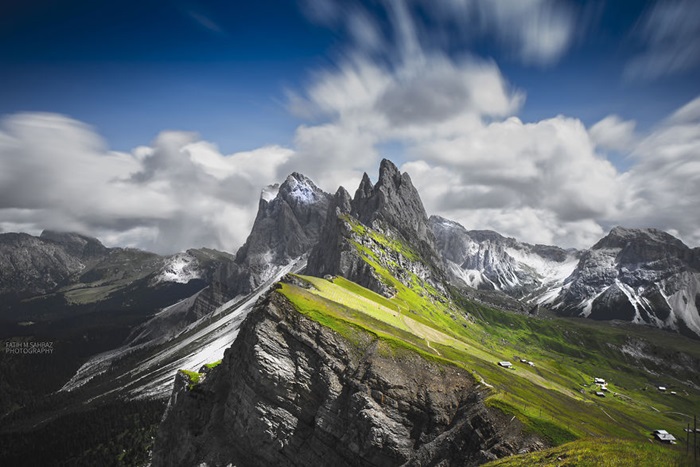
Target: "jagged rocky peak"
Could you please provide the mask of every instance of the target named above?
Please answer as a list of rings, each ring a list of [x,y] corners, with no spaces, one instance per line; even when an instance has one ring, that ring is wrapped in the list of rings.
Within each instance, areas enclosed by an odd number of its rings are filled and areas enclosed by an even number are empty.
[[[365,173],[352,202],[352,215],[362,223],[373,228],[388,229],[396,233],[410,244],[415,246],[425,260],[436,264],[440,261],[435,249],[433,234],[428,223],[428,218],[420,197],[407,172],[402,174],[391,161],[384,159],[380,163],[379,180],[374,186]]]
[[[352,206],[351,208],[352,199],[350,195],[344,187],[340,186],[336,192],[333,198],[329,207],[329,212],[338,213],[344,213],[346,214],[351,212]]]
[[[260,257],[266,257],[265,261],[279,264],[291,258],[299,257],[310,250],[317,240],[325,220],[331,196],[316,186],[312,181],[302,174],[294,172],[279,186],[272,185],[263,190],[257,215],[251,232],[246,242],[237,252],[236,261],[243,264]]]
[[[373,190],[373,185],[366,171],[363,175],[360,185],[356,191],[355,198],[358,199],[365,199],[371,197]]]
[[[428,218],[419,195],[407,173],[400,173],[398,169],[391,161],[384,159],[380,163],[379,179],[376,185],[372,185],[366,172],[352,202],[353,214],[364,224],[370,226],[377,220],[381,221],[394,228],[408,239],[417,234],[422,236],[428,233],[427,222]]]
[[[297,172],[293,172],[286,179],[279,189],[279,195],[289,203],[316,204],[317,202],[327,200],[328,194],[324,192],[319,188],[307,177]]]
[[[385,296],[392,296],[395,291],[387,287],[354,245],[359,244],[381,257],[380,263],[389,270],[398,264],[422,278],[431,281],[439,289],[444,276],[442,260],[435,249],[434,236],[428,225],[428,219],[419,196],[407,173],[401,174],[394,164],[387,160],[382,160],[380,167],[379,181],[373,185],[368,175],[364,174],[361,182],[352,199],[344,188],[340,188],[332,201],[319,242],[310,253],[306,273],[321,277],[325,275],[340,275]],[[410,259],[400,252],[379,244],[376,238],[361,233],[352,223],[359,223],[374,230],[380,237],[393,238],[402,242],[421,258]]]

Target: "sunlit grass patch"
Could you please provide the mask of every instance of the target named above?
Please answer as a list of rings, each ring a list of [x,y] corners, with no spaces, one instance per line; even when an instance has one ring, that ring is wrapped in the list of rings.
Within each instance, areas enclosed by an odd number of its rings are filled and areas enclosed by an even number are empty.
[[[612,466],[627,467],[691,466],[693,461],[686,457],[681,449],[664,446],[646,441],[633,441],[617,439],[596,438],[576,441],[543,451],[514,456],[485,464],[488,467],[544,466],[561,467],[572,466],[587,467]]]

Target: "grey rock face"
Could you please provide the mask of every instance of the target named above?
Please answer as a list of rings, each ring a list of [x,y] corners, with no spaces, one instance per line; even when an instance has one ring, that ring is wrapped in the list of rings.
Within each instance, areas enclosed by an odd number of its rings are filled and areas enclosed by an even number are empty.
[[[439,265],[441,260],[435,249],[433,234],[428,224],[428,218],[419,195],[412,182],[408,173],[400,173],[398,169],[391,161],[385,159],[380,163],[379,180],[373,187],[366,173],[351,204],[352,210],[352,215],[365,225],[380,230],[389,229],[395,231],[404,240],[415,248],[428,263]]]
[[[194,305],[196,316],[202,316],[223,303],[237,296],[249,294],[271,277],[281,268],[300,256],[307,254],[313,245],[317,243],[326,218],[331,196],[320,189],[304,175],[294,172],[280,186],[276,185],[263,190],[253,227],[245,243],[236,254],[234,263],[222,263],[214,273],[211,286],[198,297]]]
[[[351,344],[334,332],[300,314],[279,294],[273,293],[247,317],[236,341],[226,353],[224,360],[199,386],[188,392],[185,379],[178,381],[156,440],[152,465],[248,465],[310,466],[475,465],[505,455],[542,446],[536,439],[524,436],[517,421],[484,407],[479,389],[463,369],[428,362],[410,351],[402,355],[381,350],[382,344],[367,335],[362,343]]]
[[[576,269],[566,282],[563,290],[554,303],[556,307],[565,313],[585,316],[596,319],[621,319],[679,331],[692,336],[700,336],[700,316],[697,305],[700,288],[700,270],[696,261],[698,249],[690,249],[679,240],[664,232],[654,229],[628,229],[616,227],[583,255]]]
[[[401,270],[413,272],[423,280],[427,280],[440,289],[444,277],[443,264],[435,248],[435,241],[419,196],[407,174],[401,174],[393,163],[383,159],[380,168],[379,181],[373,186],[366,173],[352,200],[344,187],[339,189],[331,204],[319,243],[311,250],[306,273],[320,277],[327,275],[339,275],[386,296],[392,296],[394,292],[376,275],[374,270],[362,257],[358,250],[357,244],[371,251],[384,268],[389,269],[399,280],[408,279],[402,276]],[[399,252],[388,249],[370,235],[353,230],[352,223],[358,223],[383,237],[396,239],[411,247],[420,257],[411,259]]]
[[[67,247],[62,243],[21,233],[17,234],[9,233],[0,235],[0,294],[11,294],[19,296],[33,296],[46,293],[67,282],[70,277],[86,268],[87,257],[83,255],[75,255],[73,250],[79,249]]]
[[[477,230],[468,231],[458,223],[436,216],[430,216],[430,226],[437,240],[437,248],[445,261],[453,282],[485,290],[499,290],[517,298],[530,298],[539,296],[553,286],[559,285],[568,276],[579,253],[574,251],[567,251],[557,247],[522,243],[512,238],[506,238],[493,231]]]
[[[246,242],[237,252],[237,263],[242,264],[250,264],[255,262],[258,257],[270,254],[270,261],[278,262],[298,257],[307,252],[317,241],[326,216],[331,196],[320,189],[308,178],[296,172],[288,176],[280,187],[276,197],[270,201],[261,198],[254,226]]]

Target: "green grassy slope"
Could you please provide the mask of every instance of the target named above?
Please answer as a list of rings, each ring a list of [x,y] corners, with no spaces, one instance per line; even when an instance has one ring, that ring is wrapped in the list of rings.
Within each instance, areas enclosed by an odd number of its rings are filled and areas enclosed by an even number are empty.
[[[684,337],[637,327],[619,327],[579,320],[532,318],[492,309],[445,295],[398,263],[417,258],[410,247],[357,224],[352,230],[366,238],[372,238],[374,248],[365,243],[354,242],[355,247],[380,278],[397,293],[391,298],[386,298],[340,277],[329,280],[306,276],[296,276],[303,286],[285,283],[277,290],[291,301],[300,312],[340,333],[352,342],[362,333],[369,333],[391,345],[416,351],[425,357],[461,367],[492,389],[487,403],[517,417],[530,429],[549,441],[554,446],[577,440],[621,439],[650,444],[651,432],[656,429],[666,429],[677,437],[684,447],[684,429],[694,413],[700,413],[700,375],[689,373],[679,362],[700,358],[700,345]],[[660,354],[642,364],[620,349],[623,345],[651,340],[661,343],[653,349]],[[592,383],[597,376],[609,381],[606,398],[595,396],[598,387]],[[502,360],[513,361],[513,369],[500,368],[496,363]],[[665,446],[656,445],[660,452],[676,452]],[[669,390],[663,394],[655,388],[661,383]],[[628,450],[621,448],[618,457],[626,458]],[[535,367],[521,362],[520,358],[534,362]]]

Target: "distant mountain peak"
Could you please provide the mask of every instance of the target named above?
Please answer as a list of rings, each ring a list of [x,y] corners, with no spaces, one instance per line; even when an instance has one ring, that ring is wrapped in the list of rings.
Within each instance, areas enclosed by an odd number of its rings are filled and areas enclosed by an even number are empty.
[[[679,247],[683,247],[687,248],[679,239],[668,233],[658,229],[652,228],[629,228],[616,226],[604,237],[595,244],[591,249],[616,248],[622,248],[632,241],[650,244],[670,244]]]

